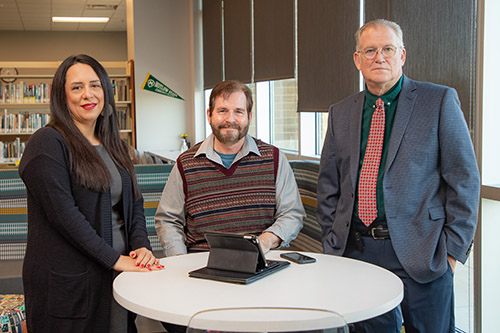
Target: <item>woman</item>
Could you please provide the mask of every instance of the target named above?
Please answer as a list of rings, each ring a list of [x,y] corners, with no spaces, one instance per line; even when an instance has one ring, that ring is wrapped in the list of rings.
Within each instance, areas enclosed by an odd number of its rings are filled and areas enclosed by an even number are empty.
[[[148,271],[162,268],[153,254],[147,237],[142,198],[135,178],[133,166],[129,158],[126,145],[120,140],[112,88],[109,78],[104,68],[92,57],[85,55],[70,56],[60,65],[53,79],[50,104],[51,120],[47,126],[39,130],[30,138],[19,167],[19,173],[27,188],[28,206],[28,240],[23,269],[23,278],[28,328],[29,332],[127,332],[127,320],[130,328],[134,329],[132,317],[113,300],[112,293],[112,280],[119,271]]]

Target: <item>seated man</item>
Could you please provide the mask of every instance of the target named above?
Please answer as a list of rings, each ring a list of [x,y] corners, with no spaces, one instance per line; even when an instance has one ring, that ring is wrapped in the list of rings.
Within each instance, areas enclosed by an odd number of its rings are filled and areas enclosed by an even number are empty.
[[[211,94],[207,116],[213,132],[208,138],[180,155],[170,175],[162,195],[155,217],[156,230],[166,256],[178,255],[197,250],[209,250],[203,232],[212,231],[253,234],[258,234],[264,253],[276,247],[285,247],[295,238],[302,227],[305,214],[293,172],[284,154],[275,147],[253,138],[247,134],[252,115],[253,102],[251,92],[247,86],[237,81],[224,81],[214,87]]]

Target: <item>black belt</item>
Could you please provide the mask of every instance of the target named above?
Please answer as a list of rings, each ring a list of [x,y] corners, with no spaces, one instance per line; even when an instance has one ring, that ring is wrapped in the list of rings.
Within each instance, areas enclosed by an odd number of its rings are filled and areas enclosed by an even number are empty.
[[[378,225],[377,227],[366,230],[357,230],[356,226],[351,226],[351,231],[350,236],[357,248],[360,252],[364,252],[365,248],[363,237],[370,237],[376,240],[390,239],[389,230],[384,228],[382,225]]]
[[[381,226],[378,226],[378,227],[366,230],[358,230],[354,231],[359,234],[362,237],[370,237],[377,240],[390,239],[389,229],[385,229]]]

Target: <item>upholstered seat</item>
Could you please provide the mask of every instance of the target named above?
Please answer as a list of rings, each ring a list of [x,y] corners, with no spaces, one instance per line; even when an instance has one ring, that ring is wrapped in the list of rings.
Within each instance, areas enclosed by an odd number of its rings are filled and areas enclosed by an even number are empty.
[[[17,168],[0,170],[0,260],[14,260],[23,259],[26,247],[27,227],[27,209],[26,188],[19,176]]]
[[[162,248],[155,230],[155,225],[154,218],[161,196],[169,175],[172,169],[173,165],[163,164],[149,164],[147,165],[135,165],[135,170],[138,183],[144,199],[144,206],[147,230],[149,239],[155,255],[163,257]]]
[[[316,219],[317,195],[316,193],[319,169],[319,162],[311,160],[291,160],[290,164],[293,170],[294,174],[299,190],[301,198],[306,214],[303,228],[296,239],[290,243],[290,248],[294,250],[323,253],[323,250],[321,242],[322,233],[321,228]]]

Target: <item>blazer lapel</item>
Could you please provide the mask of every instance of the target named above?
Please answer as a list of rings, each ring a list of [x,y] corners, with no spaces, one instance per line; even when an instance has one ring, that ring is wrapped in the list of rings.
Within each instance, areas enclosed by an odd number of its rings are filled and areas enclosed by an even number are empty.
[[[385,173],[390,168],[399,148],[411,115],[414,109],[417,94],[415,85],[412,80],[405,76],[399,98],[390,139],[386,162]]]
[[[365,95],[363,90],[363,92],[359,93],[356,99],[354,99],[353,104],[350,120],[349,128],[354,129],[350,132],[351,152],[350,166],[351,178],[354,191],[357,184],[357,178],[359,166],[360,158],[360,151],[361,133],[362,119],[364,99]]]

